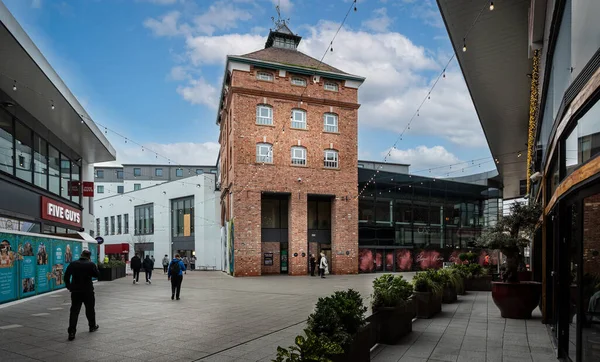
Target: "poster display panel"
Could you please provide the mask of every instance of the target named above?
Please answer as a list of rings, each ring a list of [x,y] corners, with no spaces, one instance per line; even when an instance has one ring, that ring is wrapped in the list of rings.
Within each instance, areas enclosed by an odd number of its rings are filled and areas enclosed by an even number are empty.
[[[34,251],[35,252],[36,264],[37,286],[36,286],[38,294],[47,292],[51,290],[50,281],[52,277],[51,273],[50,256],[51,244],[50,239],[44,238],[37,238]]]
[[[52,261],[51,280],[52,289],[54,290],[63,288],[65,286],[64,279],[65,260],[66,242],[62,240],[52,239],[52,253],[51,257]]]
[[[16,263],[18,256],[15,250],[17,247],[17,235],[5,233],[0,233],[0,303],[2,303],[17,299],[17,267]]]
[[[24,235],[18,235],[19,273],[19,283],[18,285],[20,298],[31,296],[36,294],[37,281],[36,268],[37,262],[34,253],[35,247],[37,243],[37,238],[32,236]]]

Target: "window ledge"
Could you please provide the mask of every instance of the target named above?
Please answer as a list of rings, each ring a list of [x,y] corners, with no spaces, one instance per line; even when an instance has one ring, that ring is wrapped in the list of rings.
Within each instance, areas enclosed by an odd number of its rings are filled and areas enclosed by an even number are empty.
[[[323,165],[322,169],[324,170],[339,171],[342,169],[338,167],[339,168],[324,167]]]
[[[273,166],[276,165],[272,162],[268,163],[266,162],[262,163],[264,162],[255,162],[255,165]]]
[[[323,133],[328,134],[340,135],[341,134],[340,132],[336,132],[326,131],[324,129]]]
[[[269,127],[275,128],[275,125],[273,124],[264,124],[254,123],[258,126]]]
[[[291,130],[306,131],[310,131],[310,129],[308,128],[302,128],[290,127]]]
[[[296,164],[289,164],[293,167],[307,168],[309,167],[305,164],[306,165]]]

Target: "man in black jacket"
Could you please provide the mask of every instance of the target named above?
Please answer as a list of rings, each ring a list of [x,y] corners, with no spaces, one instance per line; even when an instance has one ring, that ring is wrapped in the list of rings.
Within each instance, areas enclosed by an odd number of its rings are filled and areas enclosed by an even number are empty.
[[[81,258],[69,264],[65,272],[65,281],[66,287],[71,293],[72,306],[71,304],[68,333],[69,335],[68,339],[71,341],[75,338],[77,323],[82,304],[86,305],[85,306],[89,327],[89,331],[93,332],[97,331],[99,327],[96,323],[95,312],[95,298],[92,278],[99,278],[99,272],[96,264],[90,261],[91,254],[89,250],[84,250],[81,254]]]
[[[154,268],[154,261],[149,257],[151,256],[147,255],[143,262],[143,267],[145,271],[146,283],[148,284],[152,284],[151,280],[153,268]]]
[[[130,264],[131,267],[133,271],[133,284],[139,283],[139,276],[142,265],[142,264],[141,260],[137,254],[135,254],[135,256],[131,259]]]

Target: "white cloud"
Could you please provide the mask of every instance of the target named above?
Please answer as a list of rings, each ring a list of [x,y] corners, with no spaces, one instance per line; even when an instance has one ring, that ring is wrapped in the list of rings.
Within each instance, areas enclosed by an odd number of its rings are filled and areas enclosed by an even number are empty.
[[[179,86],[176,91],[187,101],[193,104],[205,105],[216,110],[219,98],[218,91],[216,87],[206,82],[203,77],[196,79],[191,79],[186,86]]]
[[[425,169],[454,164],[462,162],[458,157],[451,153],[441,146],[437,146],[429,147],[423,145],[410,149],[403,150],[399,149],[389,149],[381,155],[384,157],[389,153],[388,160],[395,163],[409,164],[411,172],[420,171]]]
[[[188,55],[193,65],[208,64],[225,64],[226,55],[233,54],[238,55],[247,53],[258,50],[264,47],[265,40],[265,36],[246,34],[228,34],[220,36],[206,36],[188,37],[186,41],[186,45],[188,49]]]
[[[96,165],[111,166],[119,166],[123,164],[141,163],[142,164],[164,164],[171,160],[171,164],[194,165],[215,165],[219,150],[219,144],[215,142],[196,143],[190,142],[184,142],[180,143],[170,143],[166,144],[158,143],[150,143],[144,144],[144,151],[139,147],[125,147],[121,148],[117,147],[117,160]],[[157,160],[156,153],[161,156]]]
[[[181,15],[180,11],[172,11],[159,18],[159,20],[153,18],[149,18],[144,21],[144,26],[152,30],[155,35],[160,36],[173,36],[180,35],[186,32],[186,27],[182,27],[178,25],[178,21]]]
[[[373,11],[374,16],[368,20],[363,21],[362,26],[373,31],[378,32],[384,32],[388,31],[393,21],[394,20],[387,15],[387,8],[380,8]]]
[[[178,81],[189,79],[190,77],[188,70],[185,66],[176,66],[171,69],[170,75],[169,73],[168,79]]]
[[[31,3],[31,7],[36,9],[40,9],[42,6],[42,0],[32,0]]]
[[[436,4],[431,0],[422,0],[418,1],[412,0],[404,0],[404,3],[410,4],[411,8],[411,17],[420,19],[426,24],[435,27],[439,28],[443,28],[444,26],[443,20]]]
[[[210,6],[207,12],[194,18],[195,29],[204,34],[211,35],[217,30],[229,30],[237,27],[239,21],[246,21],[251,19],[252,17],[248,11],[237,8],[230,4],[226,4],[223,2],[216,2]]]
[[[287,17],[292,10],[293,6],[293,4],[291,0],[271,0],[271,1],[274,5],[278,5],[279,4],[283,17]]]

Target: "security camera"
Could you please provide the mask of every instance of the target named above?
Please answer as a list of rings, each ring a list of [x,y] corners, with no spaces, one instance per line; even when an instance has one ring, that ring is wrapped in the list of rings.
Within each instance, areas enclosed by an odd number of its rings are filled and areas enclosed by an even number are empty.
[[[302,180],[300,177],[296,180],[299,182],[303,181]]]
[[[534,183],[538,182],[542,177],[542,175],[539,171],[537,172],[536,172],[530,176],[530,180]]]

